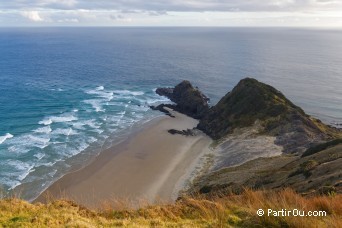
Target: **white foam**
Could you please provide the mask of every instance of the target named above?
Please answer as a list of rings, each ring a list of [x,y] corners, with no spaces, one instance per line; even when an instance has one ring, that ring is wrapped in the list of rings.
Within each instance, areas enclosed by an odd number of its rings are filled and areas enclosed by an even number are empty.
[[[8,133],[7,132],[5,136],[0,136],[0,144],[1,144],[6,141],[6,140],[14,137],[12,134]]]
[[[9,143],[8,151],[18,153],[24,153],[28,152],[34,148],[32,147],[37,147],[43,149],[48,146],[50,145],[50,139],[49,135],[40,135],[38,136],[34,134],[26,134],[15,138],[11,141]]]
[[[87,139],[87,143],[91,144],[92,143],[97,141],[97,139],[93,137],[91,137]]]
[[[74,135],[78,134],[78,132],[73,130],[72,128],[62,129],[63,128],[59,128],[55,130],[51,133],[59,135],[63,135],[67,136]]]
[[[28,170],[24,172],[20,175],[18,177],[19,180],[21,181],[25,179],[31,172],[35,171],[34,166],[33,164],[32,166],[30,166]]]
[[[55,169],[51,172],[47,174],[51,177],[53,177],[57,172],[57,170]]]
[[[98,134],[101,134],[105,131],[103,130],[97,129],[93,129],[92,131]]]
[[[53,123],[56,123],[71,122],[79,119],[73,115],[66,115],[64,116],[54,116],[48,117],[38,123],[44,125],[49,125]]]
[[[6,163],[6,165],[12,166],[15,170],[15,171],[11,173],[11,179],[15,179],[19,181],[19,183],[16,182],[16,184],[11,186],[10,190],[11,189],[12,189],[19,185],[17,184],[21,184],[20,181],[24,180],[29,174],[29,173],[33,171],[34,165],[29,164],[18,160],[7,160]]]
[[[127,95],[140,96],[146,94],[142,91],[138,91],[122,90],[114,90],[113,92],[116,94],[123,95]]]
[[[122,111],[117,114],[121,116],[125,115],[126,111]]]
[[[120,106],[120,107],[125,105],[125,103],[123,102],[111,101],[113,102],[108,102],[108,105],[116,106]],[[130,103],[129,101],[128,103]]]
[[[51,167],[57,163],[57,162],[62,161],[62,159],[58,159],[53,162],[50,162],[42,164],[41,166]]]
[[[87,90],[86,93],[90,95],[94,95],[98,97],[106,99],[108,101],[112,100],[114,98],[113,96],[113,92],[111,91],[104,91],[104,90],[103,86],[99,86],[101,87],[98,87],[94,90]]]
[[[154,99],[149,99],[146,101],[145,102],[150,105],[157,103],[164,102],[170,102],[170,100],[166,98],[165,99],[161,98],[158,98]]]
[[[79,152],[77,153],[79,153],[85,150],[85,149],[90,145],[85,142],[80,142],[80,143],[77,147],[77,148]]]
[[[11,190],[20,185],[22,183],[20,181],[12,180],[6,180],[5,183],[10,186],[9,190]]]
[[[39,160],[41,160],[44,156],[45,158],[45,154],[41,153],[37,153],[39,154],[35,154],[34,157],[35,157]]]
[[[90,119],[92,120],[88,120],[83,122],[85,126],[86,125],[87,125],[91,128],[96,128],[94,129],[100,128],[100,124],[97,123],[95,119]]]
[[[46,119],[41,121],[40,120],[39,124],[48,125],[52,124],[52,120],[50,119]]]
[[[86,125],[82,122],[76,122],[72,124],[73,127],[79,130],[85,130],[84,125]]]
[[[28,137],[31,141],[32,142],[32,146],[38,147],[42,149],[43,149],[49,145],[50,144],[49,141],[50,143],[50,138],[46,138],[38,137],[31,135],[28,136]]]
[[[95,119],[90,119],[92,120],[87,120],[73,123],[73,128],[75,128],[79,130],[85,130],[85,126],[89,126],[91,128],[96,129],[100,128],[100,125],[102,124],[97,123]]]
[[[35,130],[33,131],[37,133],[42,133],[49,134],[52,130],[50,126],[47,126],[39,128]]]
[[[80,153],[86,149],[87,147],[88,149],[89,144],[85,143],[87,142],[82,141],[77,144],[79,145],[75,145],[77,146],[73,148],[69,148],[69,149],[64,151],[64,155],[68,156],[66,157],[71,157],[76,155]]]
[[[87,100],[83,101],[84,103],[89,104],[94,108],[96,112],[103,112],[106,110],[104,109],[103,108],[100,100],[94,99],[90,99],[92,100]]]

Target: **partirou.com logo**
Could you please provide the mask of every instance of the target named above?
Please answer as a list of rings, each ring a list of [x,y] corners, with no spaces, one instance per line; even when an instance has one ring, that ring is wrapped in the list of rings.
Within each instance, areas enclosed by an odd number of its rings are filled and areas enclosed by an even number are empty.
[[[270,209],[258,209],[256,213],[257,213],[258,216],[267,216],[272,217],[270,216],[279,217],[284,217],[288,216],[303,217],[322,217],[327,216],[327,215],[326,211],[307,211],[296,209],[287,210],[287,209],[276,210]]]

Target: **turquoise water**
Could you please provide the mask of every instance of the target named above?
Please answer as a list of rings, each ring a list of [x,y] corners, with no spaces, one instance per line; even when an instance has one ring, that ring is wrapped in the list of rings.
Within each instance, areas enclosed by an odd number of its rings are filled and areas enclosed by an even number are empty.
[[[154,91],[158,86],[172,86],[184,79],[190,80],[208,95],[213,105],[243,77],[254,77],[276,87],[297,104],[310,114],[320,118],[327,123],[339,126],[342,122],[342,32],[324,30],[263,29],[195,28],[8,28],[1,28],[0,34],[0,184],[5,193],[22,186],[24,198],[32,199],[44,189],[54,180],[67,172],[72,166],[85,163],[90,158],[119,140],[125,138],[133,128],[161,114],[150,110],[147,106],[169,101],[167,99],[157,96]]]

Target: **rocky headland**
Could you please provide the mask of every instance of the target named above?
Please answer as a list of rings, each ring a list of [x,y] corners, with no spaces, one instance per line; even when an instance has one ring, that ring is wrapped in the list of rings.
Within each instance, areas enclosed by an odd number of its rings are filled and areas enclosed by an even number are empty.
[[[240,191],[243,187],[258,188],[275,188],[292,187],[299,192],[308,192],[313,191],[324,192],[323,187],[336,191],[340,191],[342,171],[338,168],[342,165],[341,159],[342,149],[340,142],[331,144],[336,139],[342,138],[341,130],[325,124],[307,114],[299,107],[286,98],[281,92],[271,86],[258,81],[252,78],[246,78],[242,80],[215,105],[209,108],[208,99],[198,88],[193,87],[189,81],[184,81],[173,88],[159,88],[156,92],[160,95],[168,97],[176,105],[159,105],[160,110],[165,106],[171,108],[194,118],[199,119],[199,123],[196,128],[204,132],[214,140],[214,148],[210,163],[211,167],[198,178],[194,182],[189,192],[212,193],[218,190],[233,191]],[[314,148],[323,148],[308,156],[302,156]],[[170,133],[192,135],[188,132],[177,132],[170,130]]]
[[[338,129],[327,125],[305,113],[302,109],[294,104],[289,100],[279,91],[271,86],[258,81],[252,78],[246,78],[242,80],[215,105],[210,108],[208,104],[209,99],[197,88],[194,88],[189,81],[184,81],[173,88],[159,88],[155,91],[160,95],[167,97],[177,105],[167,105],[167,106],[187,115],[200,120],[197,128],[205,133],[215,140],[222,140],[231,134],[233,134],[235,130],[254,126],[258,128],[258,133],[276,137],[276,144],[283,147],[283,152],[290,153],[301,153],[312,146],[340,137],[342,132]],[[162,105],[158,107],[166,106]]]
[[[184,81],[179,84],[173,88],[158,88],[156,91],[157,94],[168,97],[169,99],[175,103],[175,105],[163,105],[157,106],[159,110],[164,110],[163,107],[168,107],[187,115],[196,119],[200,119],[204,117],[207,113],[209,109],[209,105],[208,104],[209,98],[204,95],[198,88],[194,88],[189,81]]]

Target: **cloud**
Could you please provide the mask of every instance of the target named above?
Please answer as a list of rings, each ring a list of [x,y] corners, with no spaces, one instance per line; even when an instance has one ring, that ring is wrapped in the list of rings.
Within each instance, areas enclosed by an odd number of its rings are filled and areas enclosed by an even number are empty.
[[[111,15],[108,17],[112,20],[116,21],[117,20],[124,19],[124,16],[119,14],[120,15]]]
[[[261,25],[268,25],[272,26],[283,25],[321,26],[327,24],[335,26],[341,26],[342,22],[342,0],[157,0],[151,1],[137,0],[40,0],[0,0],[1,7],[0,12],[0,26],[22,25],[26,26],[32,24],[41,25],[35,22],[44,22],[44,26],[49,25],[75,25],[76,22],[80,26],[85,25],[90,26],[125,25],[144,26],[155,25],[162,26],[166,25],[177,26],[193,26],[205,24],[207,26],[233,26],[244,25],[248,26]],[[293,18],[300,18],[303,20],[293,20]],[[32,23],[26,23],[29,19]],[[316,18],[320,19],[318,24]]]
[[[311,10],[319,8],[322,9],[331,9],[342,8],[342,1],[338,0],[266,0],[262,1],[258,0],[156,0],[152,1],[138,0],[114,0],[116,1],[100,0],[95,1],[93,0],[16,0],[8,1],[0,0],[5,2],[2,3],[2,8],[6,9],[70,9],[111,10],[131,10],[150,11],[154,12],[161,11],[193,12],[210,11],[225,11],[229,12],[234,11],[255,12],[266,11],[264,12],[285,11],[292,11]]]
[[[64,18],[66,19],[60,19],[56,21],[59,23],[79,23],[79,19],[75,18]]]
[[[132,18],[123,16],[122,14],[117,14],[119,15],[110,15],[109,18],[114,21],[123,22],[128,22],[126,23],[132,22]]]
[[[23,11],[21,15],[26,18],[30,20],[30,21],[37,22],[41,22],[45,20],[39,15],[40,14],[36,11]]]
[[[150,16],[159,16],[168,15],[168,12],[166,11],[147,11],[146,13]]]

